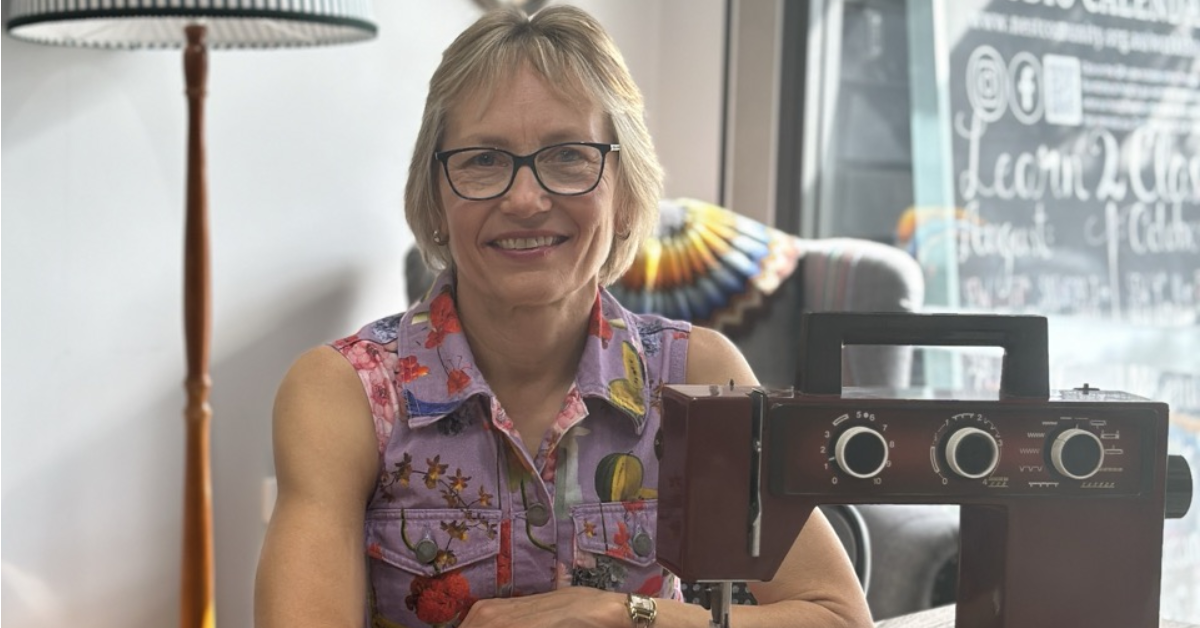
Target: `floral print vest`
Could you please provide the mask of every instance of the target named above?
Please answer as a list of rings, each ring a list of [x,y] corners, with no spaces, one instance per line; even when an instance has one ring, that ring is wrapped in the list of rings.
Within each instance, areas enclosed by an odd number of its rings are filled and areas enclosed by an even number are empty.
[[[555,421],[532,458],[499,403],[477,369],[455,310],[453,274],[443,271],[425,298],[405,313],[374,322],[352,336],[331,344],[353,364],[369,396],[381,457],[380,476],[366,512],[365,534],[368,571],[368,625],[378,628],[457,626],[476,599],[528,595],[567,586],[582,586],[680,599],[678,580],[656,563],[657,457],[661,386],[684,382],[690,324],[626,311],[607,291],[599,289],[575,381]]]

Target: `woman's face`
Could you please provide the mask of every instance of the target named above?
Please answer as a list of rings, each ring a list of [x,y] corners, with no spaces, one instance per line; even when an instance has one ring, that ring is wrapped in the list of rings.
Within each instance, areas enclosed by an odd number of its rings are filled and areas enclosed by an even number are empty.
[[[590,303],[596,289],[598,273],[609,254],[613,238],[613,181],[616,174],[616,157],[609,154],[601,181],[593,191],[579,196],[558,196],[542,188],[529,167],[520,168],[509,191],[500,197],[483,201],[464,200],[450,188],[443,169],[438,168],[439,192],[444,212],[442,232],[448,234],[450,251],[456,267],[460,299],[465,289],[493,302],[511,306],[529,306],[556,303],[575,295]],[[524,66],[487,98],[468,96],[449,111],[441,151],[469,147],[501,148],[517,155],[526,155],[548,145],[566,142],[614,142],[603,113],[599,106],[560,99],[531,68]]]

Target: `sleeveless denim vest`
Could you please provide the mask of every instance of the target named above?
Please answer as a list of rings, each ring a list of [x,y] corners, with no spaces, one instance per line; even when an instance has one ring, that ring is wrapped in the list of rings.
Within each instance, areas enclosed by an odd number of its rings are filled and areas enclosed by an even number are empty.
[[[598,291],[576,380],[533,458],[477,368],[455,311],[453,274],[443,271],[425,298],[405,313],[380,320],[331,345],[355,367],[369,398],[379,445],[380,475],[366,511],[365,534],[368,575],[367,624],[376,628],[458,626],[476,599],[529,595],[572,585],[680,599],[678,580],[655,562],[658,464],[655,444],[659,429],[661,386],[684,382],[690,324],[627,311],[604,289]]]

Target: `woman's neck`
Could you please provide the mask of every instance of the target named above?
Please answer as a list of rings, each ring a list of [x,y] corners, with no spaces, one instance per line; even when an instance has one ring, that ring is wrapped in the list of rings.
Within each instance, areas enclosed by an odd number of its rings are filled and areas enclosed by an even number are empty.
[[[585,344],[589,317],[596,298],[595,284],[581,287],[558,301],[534,306],[516,306],[482,298],[468,290],[459,290],[456,300],[460,318],[478,370],[505,404],[505,392],[519,397],[538,396],[554,393],[565,394],[568,383],[572,382]]]

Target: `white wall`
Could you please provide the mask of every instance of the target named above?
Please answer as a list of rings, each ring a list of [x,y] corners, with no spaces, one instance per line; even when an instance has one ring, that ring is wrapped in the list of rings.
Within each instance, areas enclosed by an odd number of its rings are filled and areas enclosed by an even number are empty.
[[[669,197],[690,197],[712,202],[718,202],[720,166],[721,99],[723,84],[725,0],[576,0],[571,3],[586,9],[603,22],[617,43],[644,95],[648,112],[648,124],[666,174],[664,196]]]
[[[177,623],[183,442],[182,233],[186,112],[179,52],[109,52],[35,46],[3,36],[2,43],[2,240],[3,402],[2,481],[2,601],[8,628],[85,624],[95,628],[155,627]],[[315,50],[212,52],[207,113],[214,301],[213,381],[213,449],[218,625],[250,626],[253,576],[262,534],[260,485],[271,473],[269,418],[274,389],[294,355],[404,306],[403,255],[413,240],[402,218],[402,186],[429,76],[449,41],[479,14],[470,0],[412,3],[376,2],[380,37],[371,43]],[[667,193],[716,200],[723,0],[592,0],[577,3],[599,15],[617,39],[651,106],[651,124],[669,174]]]
[[[666,172],[665,193],[667,197],[690,197],[715,203],[719,202],[721,109],[725,36],[725,0],[659,0],[652,5],[661,8],[657,33],[658,74],[651,83],[653,92],[648,99],[650,129],[656,140],[656,147]],[[626,50],[635,45],[633,41],[617,41]]]

